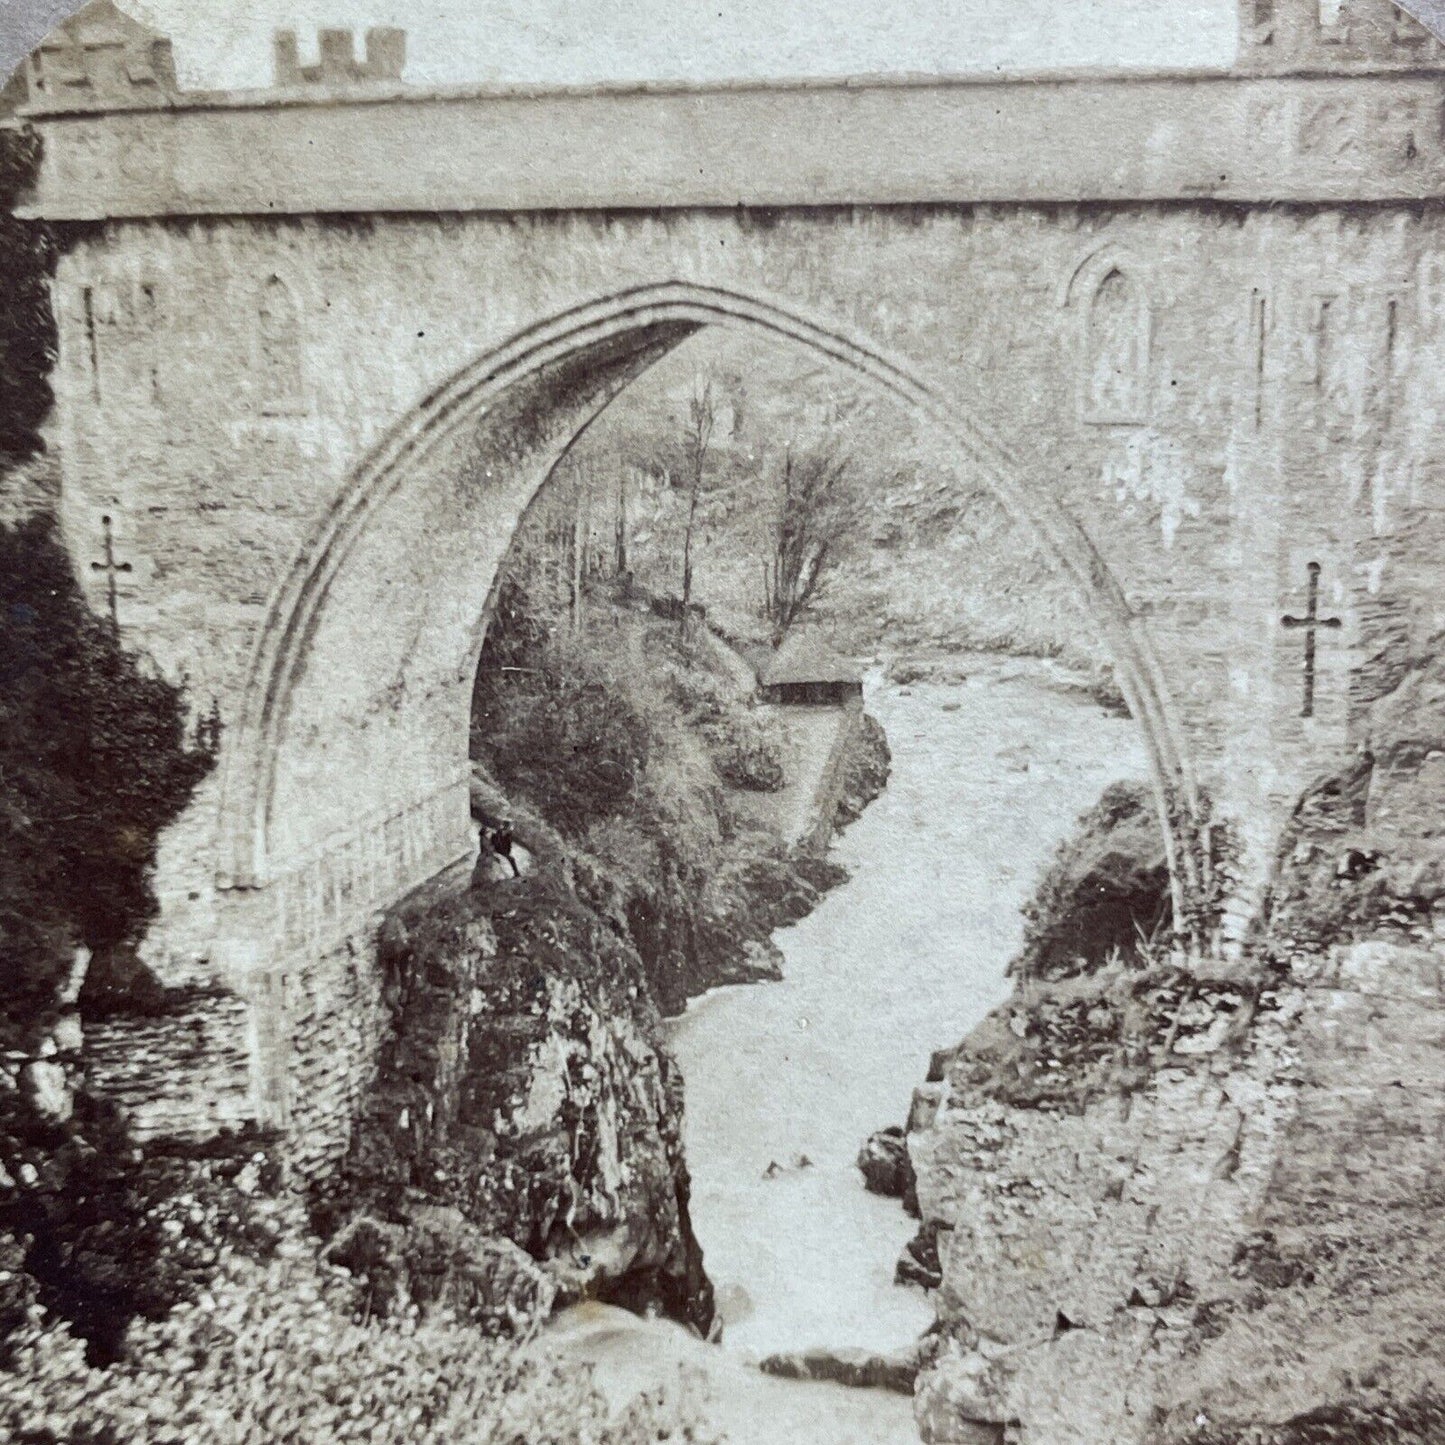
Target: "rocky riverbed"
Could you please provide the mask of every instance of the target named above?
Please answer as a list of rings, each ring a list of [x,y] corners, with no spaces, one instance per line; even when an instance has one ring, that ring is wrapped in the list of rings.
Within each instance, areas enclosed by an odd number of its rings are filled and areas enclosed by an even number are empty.
[[[894,761],[888,789],[843,836],[833,853],[852,875],[800,923],[774,935],[785,956],[780,983],[714,990],[669,1027],[687,1090],[686,1147],[693,1182],[692,1217],[725,1326],[722,1349],[682,1346],[666,1324],[581,1333],[573,1346],[614,1381],[677,1371],[677,1351],[731,1402],[728,1422],[735,1445],[916,1439],[911,1402],[899,1394],[772,1379],[745,1366],[769,1354],[829,1345],[885,1352],[906,1349],[934,1319],[927,1295],[893,1284],[895,1260],[915,1227],[895,1202],[866,1192],[855,1162],[859,1145],[874,1127],[903,1118],[933,1048],[953,1044],[1007,994],[1004,967],[1021,942],[1020,907],[1059,838],[1109,781],[1144,770],[1132,724],[1061,688],[1049,669],[980,658],[960,681],[870,685],[869,707],[887,730]]]

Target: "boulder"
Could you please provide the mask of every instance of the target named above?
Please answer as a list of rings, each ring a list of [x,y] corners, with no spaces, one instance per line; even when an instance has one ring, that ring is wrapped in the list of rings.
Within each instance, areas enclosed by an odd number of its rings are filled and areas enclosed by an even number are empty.
[[[488,1236],[467,1222],[456,1209],[424,1206],[414,1209],[403,1224],[360,1215],[338,1233],[324,1252],[325,1261],[352,1274],[364,1288],[370,1313],[383,1317],[398,1313],[411,1303],[425,1310],[445,1308],[493,1333],[526,1336],[551,1315],[558,1285],[548,1273],[512,1242]]]
[[[890,1126],[872,1134],[859,1152],[856,1163],[863,1175],[865,1186],[869,1191],[887,1197],[903,1199],[914,1189],[914,1174],[908,1154],[906,1135],[902,1127]]]
[[[916,1087],[911,1100],[907,1130],[909,1134],[932,1128],[942,1102],[943,1090],[940,1084],[933,1083]]]
[[[326,1213],[341,1226],[358,1215],[396,1218],[396,1200],[449,1207],[482,1238],[509,1240],[540,1265],[567,1299],[585,1295],[661,1309],[705,1333],[712,1316],[711,1291],[688,1215],[689,1182],[682,1146],[682,1085],[638,957],[616,932],[542,868],[510,885],[419,894],[398,907],[383,930],[381,963],[391,1015],[375,1078],[338,1179],[327,1189]],[[442,1274],[458,1273],[448,1255]]]
[[[39,1116],[52,1123],[65,1123],[74,1114],[74,1096],[64,1066],[50,1059],[29,1061],[19,1071],[19,1089]]]
[[[769,941],[748,938],[737,952],[718,961],[716,969],[714,986],[762,982],[777,982],[783,979],[783,956],[781,950]]]
[[[82,1049],[84,1041],[83,1029],[80,1015],[72,1009],[62,1014],[52,1028],[51,1035],[56,1052],[63,1054],[77,1054]]]
[[[942,1282],[942,1267],[938,1244],[939,1233],[945,1227],[936,1220],[922,1224],[914,1237],[905,1247],[896,1265],[895,1283],[917,1285],[928,1290],[938,1289]]]
[[[938,1084],[945,1081],[948,1071],[959,1052],[959,1046],[932,1051],[925,1081],[930,1084]]]
[[[858,1349],[843,1348],[837,1349],[817,1348],[804,1351],[772,1355],[762,1360],[759,1367],[766,1374],[794,1380],[830,1382],[854,1388],[878,1388],[912,1396],[919,1369],[919,1359],[915,1351],[881,1355]]]
[[[915,1396],[915,1415],[922,1440],[928,1445],[1004,1445],[1008,1416],[1004,1395],[1005,1385],[988,1356],[952,1343],[942,1349],[936,1359],[919,1375]]]

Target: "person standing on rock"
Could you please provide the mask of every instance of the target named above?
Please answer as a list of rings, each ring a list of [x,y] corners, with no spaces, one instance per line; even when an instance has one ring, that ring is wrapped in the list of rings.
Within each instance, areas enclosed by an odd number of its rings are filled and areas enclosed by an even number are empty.
[[[514,840],[513,826],[512,821],[504,818],[493,831],[490,840],[493,850],[510,864],[514,877],[521,877],[521,871],[512,851]]]

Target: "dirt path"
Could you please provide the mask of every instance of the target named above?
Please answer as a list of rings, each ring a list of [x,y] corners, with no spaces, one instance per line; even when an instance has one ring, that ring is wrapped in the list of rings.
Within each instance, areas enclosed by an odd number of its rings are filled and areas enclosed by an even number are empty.
[[[765,703],[758,711],[775,719],[788,740],[787,783],[773,798],[779,831],[787,844],[792,847],[814,830],[817,821],[816,804],[818,787],[832,756],[841,729],[853,724],[842,708],[776,706]]]

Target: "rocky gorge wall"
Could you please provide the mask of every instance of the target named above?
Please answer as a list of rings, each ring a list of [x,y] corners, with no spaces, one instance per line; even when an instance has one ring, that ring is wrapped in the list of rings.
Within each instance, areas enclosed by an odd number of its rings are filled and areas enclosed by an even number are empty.
[[[1440,1203],[1445,1186],[1445,956],[1438,913],[1445,859],[1438,823],[1445,736],[1445,666],[1435,661],[1407,665],[1369,716],[1369,748],[1356,768],[1311,790],[1292,821],[1265,914],[1241,962],[1227,968],[1163,959],[1019,991],[947,1060],[939,1084],[918,1091],[909,1140],[923,1222],[938,1241],[942,1278],[936,1353],[917,1387],[917,1416],[929,1445],[1186,1442],[1190,1445],[1297,1445],[1318,1440],[1438,1441],[1445,1430],[1438,1323],[1444,1291]]]
[[[485,810],[514,817],[527,862],[521,877],[485,856],[470,878],[454,871],[415,893],[387,917],[377,941],[378,1042],[374,1074],[355,1104],[349,1148],[339,1166],[312,1175],[312,1214],[330,1244],[330,1256],[364,1278],[383,1300],[399,1292],[420,1303],[459,1298],[489,1319],[526,1320],[585,1297],[663,1313],[706,1334],[713,1321],[712,1291],[689,1217],[690,1180],[683,1152],[683,1081],[662,1030],[662,1017],[708,987],[778,976],[770,929],[805,915],[842,872],[819,858],[757,857],[722,917],[683,916],[664,888],[647,926],[639,926],[635,896],[598,859],[568,845],[532,807],[502,795],[479,767],[473,789]],[[855,725],[833,781],[837,823],[851,822],[882,789],[889,756],[880,726],[868,718]],[[308,1163],[316,1156],[303,1131],[292,1155]],[[336,1121],[317,1119],[324,1143]],[[334,1029],[337,1023],[316,1012],[316,1027]]]
[[[450,1209],[488,1235],[504,1238],[546,1265],[566,1297],[595,1293],[653,1302],[706,1330],[712,1301],[687,1214],[688,1182],[681,1146],[682,1082],[660,1033],[660,1019],[638,956],[557,880],[544,876],[419,896],[392,917],[383,932],[381,957],[392,1027],[339,1180],[322,1188],[322,1209],[332,1229],[364,1212],[393,1225],[408,1223],[417,1207]]]

